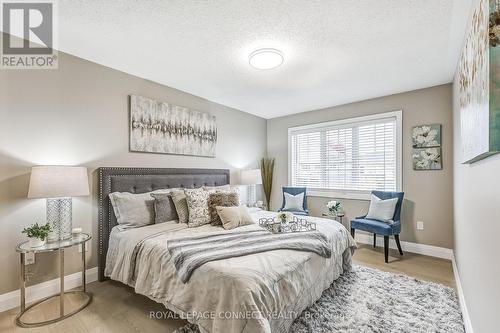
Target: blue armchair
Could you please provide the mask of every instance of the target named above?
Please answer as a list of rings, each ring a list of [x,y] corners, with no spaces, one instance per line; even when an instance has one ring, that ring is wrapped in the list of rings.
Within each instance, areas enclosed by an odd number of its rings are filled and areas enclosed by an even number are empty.
[[[351,221],[351,234],[354,238],[355,230],[363,230],[374,234],[373,246],[376,247],[376,235],[384,235],[384,247],[385,263],[389,263],[388,262],[389,236],[393,235],[395,239],[400,255],[404,255],[401,247],[399,237],[401,230],[401,209],[405,192],[394,192],[372,191],[372,194],[383,200],[394,198],[398,198],[393,219],[394,223],[389,223],[371,219],[365,219],[366,215],[358,217]]]
[[[283,192],[283,202],[281,208],[277,212],[288,211],[296,215],[301,215],[305,216],[310,214],[307,208],[307,198],[306,187],[284,187],[282,188]],[[285,192],[294,196],[304,192],[304,196],[302,206],[303,210],[301,211],[284,210],[285,204]]]

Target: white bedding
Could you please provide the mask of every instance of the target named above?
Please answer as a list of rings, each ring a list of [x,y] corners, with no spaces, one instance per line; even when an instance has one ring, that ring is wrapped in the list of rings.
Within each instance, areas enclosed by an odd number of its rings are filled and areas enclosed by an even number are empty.
[[[202,332],[274,332],[287,332],[293,321],[304,309],[315,302],[326,288],[346,270],[351,268],[351,257],[355,244],[349,233],[340,223],[327,219],[306,217],[317,223],[317,229],[327,235],[332,247],[332,258],[324,258],[314,253],[289,250],[278,250],[210,262],[198,268],[186,284],[182,283],[178,277],[166,245],[168,239],[215,233],[259,229],[259,225],[251,225],[225,231],[223,228],[206,225],[195,228],[187,228],[187,224],[179,224],[174,221],[121,231],[115,228],[111,232],[105,272],[106,276],[134,287],[135,291],[163,304],[169,309],[194,323],[198,324]],[[259,218],[275,216],[276,213],[261,211],[251,213],[253,219],[257,224]]]

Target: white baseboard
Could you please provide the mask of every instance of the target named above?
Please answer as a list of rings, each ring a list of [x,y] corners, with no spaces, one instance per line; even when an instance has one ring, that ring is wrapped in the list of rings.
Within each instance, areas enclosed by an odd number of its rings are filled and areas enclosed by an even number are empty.
[[[26,303],[30,303],[55,294],[59,292],[59,278],[51,280],[27,287],[26,290]],[[2,312],[20,306],[20,289],[0,295],[0,312]],[[64,280],[65,284],[65,290],[73,289],[81,285],[81,273],[77,271],[77,273],[66,275]],[[97,267],[86,269],[86,277],[87,283],[97,281],[98,273]]]
[[[455,280],[456,284],[456,288],[460,306],[464,323],[465,331],[467,333],[473,333],[473,329],[471,323],[468,311],[466,304],[464,295],[459,274],[458,269],[454,255],[452,257],[452,263]]]
[[[453,256],[453,252],[452,249],[428,245],[402,241],[400,241],[403,252],[407,251],[408,252],[420,254],[435,257],[452,260]],[[355,240],[360,243],[367,244],[373,244],[373,234],[368,234],[364,233],[356,232],[355,236]],[[392,249],[397,249],[397,246],[393,237],[390,237],[389,246]],[[377,236],[377,246],[383,247],[383,236]]]

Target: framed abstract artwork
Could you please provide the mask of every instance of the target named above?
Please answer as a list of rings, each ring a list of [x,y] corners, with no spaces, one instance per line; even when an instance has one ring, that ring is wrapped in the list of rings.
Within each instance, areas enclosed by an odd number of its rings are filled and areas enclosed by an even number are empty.
[[[156,153],[216,157],[217,129],[216,118],[211,114],[164,102],[157,101],[146,97],[130,95],[130,151]]]
[[[473,163],[500,151],[500,0],[478,0],[470,22],[460,60],[458,71],[459,93],[459,102],[461,123],[462,163]]]

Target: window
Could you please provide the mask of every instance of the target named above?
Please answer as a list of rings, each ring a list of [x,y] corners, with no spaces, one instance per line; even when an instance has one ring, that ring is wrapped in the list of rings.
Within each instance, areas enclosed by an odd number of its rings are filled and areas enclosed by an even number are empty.
[[[291,128],[289,130],[289,183],[293,186],[307,186],[310,195],[366,199],[371,190],[395,191],[401,189],[401,125],[402,111],[387,113]]]

